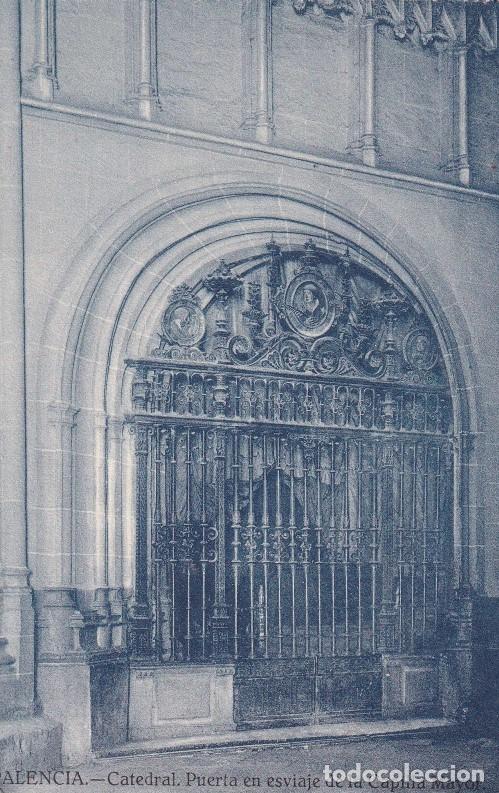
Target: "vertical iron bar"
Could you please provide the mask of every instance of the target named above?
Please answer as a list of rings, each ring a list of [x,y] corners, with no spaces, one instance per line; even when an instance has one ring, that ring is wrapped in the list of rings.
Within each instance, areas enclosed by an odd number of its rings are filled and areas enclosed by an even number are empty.
[[[238,642],[238,636],[239,628],[238,623],[239,601],[239,594],[238,590],[239,582],[239,568],[240,562],[239,557],[241,518],[239,506],[239,436],[237,431],[234,431],[233,436],[233,508],[232,519],[233,539],[232,543],[233,549],[233,570],[234,592],[234,656],[237,660],[239,651]]]
[[[212,654],[215,659],[222,660],[228,656],[229,649],[228,642],[228,610],[226,600],[226,461],[227,430],[216,429],[214,435],[215,490],[215,519],[217,539],[216,546],[215,587],[215,601],[213,606],[212,629]]]
[[[350,524],[349,501],[349,453],[348,440],[344,440],[344,487],[343,510],[343,539],[344,545],[343,550],[344,558],[343,562],[344,568],[345,602],[345,611],[344,615],[345,625],[345,655],[349,655],[349,572],[350,550]]]
[[[438,601],[439,581],[439,559],[440,537],[440,496],[442,469],[441,450],[440,444],[437,448],[437,467],[435,505],[435,522],[434,527],[435,535],[435,568],[434,573],[435,579],[434,583],[435,593],[435,634],[438,626],[438,617],[439,605]]]
[[[200,462],[201,468],[201,561],[202,587],[202,632],[201,636],[202,646],[202,657],[206,659],[207,617],[206,586],[206,578],[208,558],[207,555],[207,531],[208,525],[206,503],[206,469],[207,465],[206,448],[206,430],[202,429],[200,434],[201,448],[201,458]]]
[[[154,536],[153,541],[155,550],[154,559],[154,589],[155,595],[154,599],[156,636],[155,637],[155,649],[157,654],[160,655],[162,642],[161,641],[162,626],[161,621],[162,616],[160,584],[160,568],[162,561],[158,553],[158,542],[162,525],[161,504],[161,431],[159,425],[155,429],[155,493]]]
[[[276,498],[275,515],[276,545],[277,583],[278,615],[278,658],[282,657],[283,644],[282,625],[282,594],[281,590],[282,584],[282,530],[283,524],[281,502],[281,456],[280,443],[281,439],[278,435],[275,440],[276,479]]]
[[[399,481],[399,558],[398,560],[399,576],[398,614],[399,618],[399,652],[403,651],[403,580],[404,550],[403,546],[404,538],[404,506],[405,462],[405,445],[403,441],[400,444]]]
[[[426,622],[427,610],[426,606],[427,592],[427,548],[428,516],[428,444],[426,441],[424,445],[423,502],[423,523],[422,527],[423,541],[423,545],[422,549],[423,555],[423,596],[422,619],[422,631],[423,647],[426,647]]]
[[[292,657],[296,658],[296,554],[296,527],[295,504],[295,448],[292,437],[290,440],[290,493],[289,516],[290,550],[291,590],[291,618],[292,640]]]
[[[359,441],[357,445],[358,452],[357,467],[357,568],[358,578],[357,582],[358,590],[358,644],[357,651],[358,655],[362,655],[362,572],[361,568],[362,538],[362,445],[362,441]]]
[[[303,482],[304,492],[303,515],[302,540],[302,560],[304,575],[305,616],[305,656],[308,657],[310,653],[310,636],[309,613],[309,555],[308,551],[309,533],[308,494],[308,485],[309,463],[305,449],[303,449]]]
[[[192,546],[191,529],[191,468],[192,464],[191,453],[191,433],[188,427],[186,433],[186,515],[184,524],[186,544],[186,577],[187,581],[186,606],[186,659],[190,661],[191,653],[191,612],[192,608],[191,601],[191,572],[192,554],[191,550]]]
[[[263,540],[262,545],[262,558],[264,582],[264,601],[263,605],[264,613],[264,657],[268,659],[268,545],[269,520],[268,501],[268,469],[267,446],[267,435],[264,433],[262,437],[262,454],[263,476],[263,498],[262,521]]]
[[[372,464],[373,468],[372,481],[372,569],[371,592],[371,649],[374,654],[376,650],[376,606],[377,566],[378,525],[378,485],[377,481],[378,469],[378,446],[376,440],[373,444],[373,455]]]
[[[336,652],[336,624],[335,585],[336,557],[336,532],[335,509],[335,469],[334,440],[331,440],[331,447],[330,489],[331,510],[330,519],[330,563],[331,585],[331,654],[334,656]]]
[[[176,498],[176,431],[174,427],[171,427],[170,434],[170,500],[170,541],[171,551],[170,555],[171,573],[171,639],[172,655],[175,660],[177,653],[175,625],[176,613],[176,566],[177,562],[176,551],[176,525],[177,521]]]
[[[316,545],[317,585],[317,623],[318,641],[317,652],[319,656],[322,655],[323,646],[322,641],[322,604],[321,600],[322,592],[321,593],[322,583],[321,569],[322,561],[322,507],[321,484],[321,444],[319,440],[317,442],[317,464],[316,473],[317,481],[316,492],[317,496],[316,507]]]
[[[250,590],[250,657],[254,659],[255,655],[254,636],[255,638],[254,625],[255,608],[254,599],[254,539],[255,525],[254,502],[254,482],[253,477],[254,473],[253,450],[253,436],[248,433],[248,515],[247,522],[249,549],[249,558],[248,562],[249,566]]]
[[[411,530],[411,555],[410,559],[411,583],[411,622],[411,633],[410,642],[411,652],[414,652],[415,609],[415,554],[416,538],[417,516],[416,503],[417,495],[417,442],[413,446],[412,490],[411,511],[412,509]]]

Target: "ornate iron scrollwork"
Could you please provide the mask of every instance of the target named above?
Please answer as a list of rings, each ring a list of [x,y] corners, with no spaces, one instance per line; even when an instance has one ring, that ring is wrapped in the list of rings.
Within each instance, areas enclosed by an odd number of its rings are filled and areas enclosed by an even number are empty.
[[[251,388],[251,405],[243,384],[240,398],[233,391],[229,371],[242,372],[251,367],[263,371],[345,379],[357,378],[374,382],[447,388],[445,369],[434,332],[424,317],[423,309],[396,283],[386,280],[351,255],[347,248],[343,253],[326,252],[309,241],[303,249],[283,252],[274,241],[267,246],[268,253],[259,264],[248,269],[247,275],[235,275],[232,266],[223,261],[196,291],[185,285],[172,291],[163,317],[160,346],[152,351],[153,358],[165,358],[183,365],[200,366],[198,374],[172,376],[172,370],[152,370],[150,366],[137,366],[133,392],[134,406],[147,412],[205,414],[219,416],[243,414],[240,407],[245,404],[252,416],[268,414],[268,405],[262,405],[258,386]],[[219,364],[210,377],[200,371],[206,364]],[[284,401],[290,396],[279,394]]]
[[[342,247],[331,253],[309,242],[302,248],[283,251],[273,240],[261,259],[236,268],[223,261],[196,289],[183,286],[173,291],[163,315],[160,346],[148,358],[130,362],[136,370],[132,391],[137,463],[136,511],[137,515],[136,590],[131,632],[132,651],[172,661],[242,658],[252,661],[306,657],[373,655],[383,648],[403,651],[425,646],[437,635],[444,604],[443,546],[450,519],[452,414],[450,391],[437,339],[421,306],[402,286]],[[415,593],[424,590],[422,608]]]

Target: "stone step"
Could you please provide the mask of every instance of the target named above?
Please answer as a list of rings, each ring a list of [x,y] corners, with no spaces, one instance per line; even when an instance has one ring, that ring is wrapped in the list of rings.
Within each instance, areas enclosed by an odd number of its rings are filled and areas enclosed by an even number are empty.
[[[359,740],[380,736],[392,737],[419,734],[431,734],[437,731],[456,729],[456,723],[451,720],[440,718],[416,718],[403,720],[354,721],[328,724],[245,730],[191,737],[183,737],[130,742],[100,753],[100,757],[123,757],[197,751],[227,747],[238,748],[259,745],[275,745],[291,743],[329,742]]]
[[[0,768],[21,770],[34,769],[52,770],[61,768],[61,757],[62,725],[42,717],[33,717],[0,721]]]

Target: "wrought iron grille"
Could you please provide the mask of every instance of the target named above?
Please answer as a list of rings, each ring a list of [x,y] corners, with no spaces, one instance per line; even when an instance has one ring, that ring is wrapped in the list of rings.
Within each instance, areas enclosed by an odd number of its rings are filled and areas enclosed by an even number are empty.
[[[136,589],[131,635],[133,652],[178,662],[232,657],[257,666],[271,658],[283,669],[290,658],[373,656],[383,651],[417,652],[431,647],[443,632],[451,557],[453,456],[452,408],[444,358],[425,310],[397,279],[362,253],[328,240],[322,249],[309,240],[302,249],[282,250],[273,240],[259,259],[229,265],[223,260],[196,288],[183,283],[168,296],[156,347],[148,358],[128,362],[135,369],[132,398],[137,441],[137,500]]]
[[[387,619],[392,627],[395,649],[413,653],[433,645],[446,609],[446,575],[452,500],[452,447],[449,438],[369,435],[319,430],[304,431],[203,425],[171,421],[148,426],[149,448],[150,516],[153,559],[154,647],[163,660],[192,661],[227,655],[237,658],[285,658],[375,654],[387,639],[382,635]]]
[[[392,383],[368,383],[334,380],[330,377],[280,376],[263,373],[235,373],[228,367],[218,367],[218,374],[208,367],[191,368],[143,361],[137,368],[138,372],[133,389],[134,406],[138,411],[159,417],[175,416],[196,419],[217,419],[222,412],[226,422],[254,422],[280,425],[345,429],[383,430],[422,434],[447,434],[450,430],[452,411],[448,391],[440,386],[425,389]]]

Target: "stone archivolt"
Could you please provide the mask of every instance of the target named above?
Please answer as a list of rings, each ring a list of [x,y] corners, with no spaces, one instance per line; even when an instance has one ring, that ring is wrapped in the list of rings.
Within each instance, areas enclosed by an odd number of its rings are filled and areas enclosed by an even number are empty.
[[[390,27],[397,39],[419,41],[425,47],[430,45],[441,46],[456,44],[475,46],[486,52],[495,52],[497,48],[497,2],[464,2],[457,0],[291,0],[294,10],[299,14],[303,14],[308,10],[320,14],[339,17],[343,20],[349,16],[373,18],[377,24]]]

